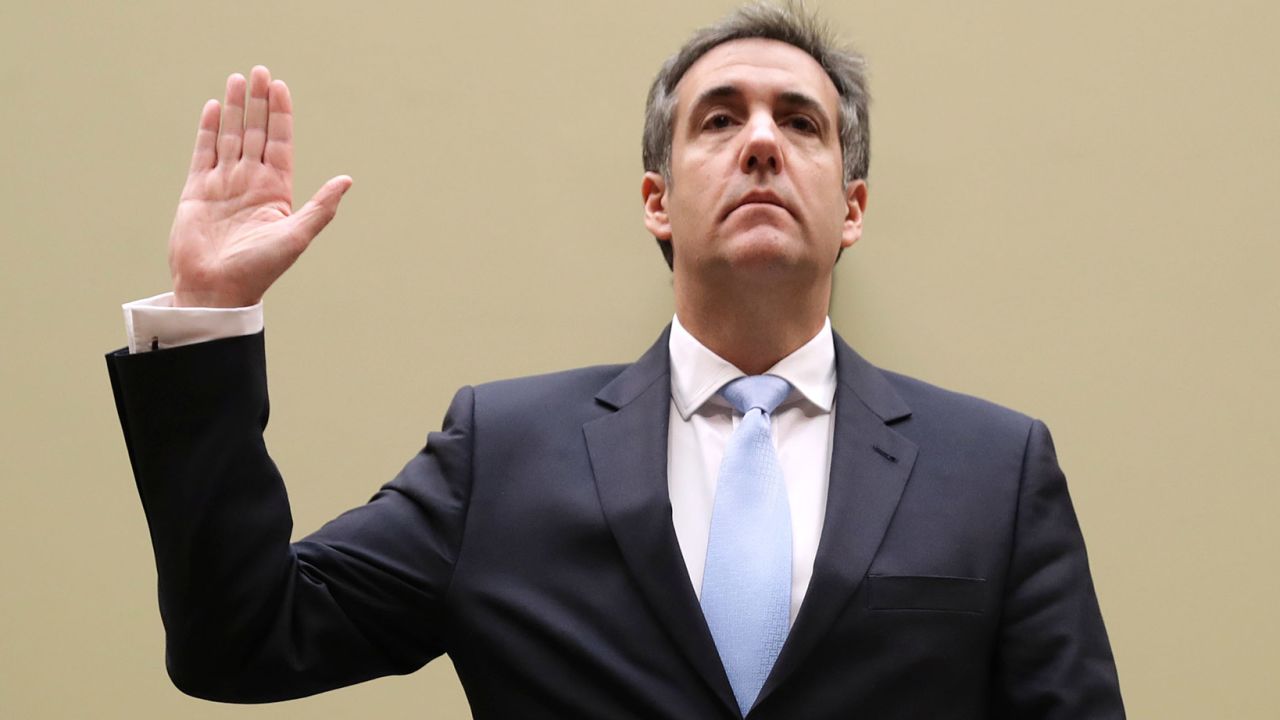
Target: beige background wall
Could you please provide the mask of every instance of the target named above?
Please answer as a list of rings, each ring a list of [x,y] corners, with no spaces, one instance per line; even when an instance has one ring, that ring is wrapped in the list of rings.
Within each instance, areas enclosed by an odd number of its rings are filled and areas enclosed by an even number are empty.
[[[297,109],[299,198],[339,171],[357,180],[335,223],[267,298],[273,413],[268,441],[289,482],[299,534],[367,497],[415,451],[460,384],[638,356],[671,314],[669,275],[641,224],[639,142],[643,96],[658,65],[694,27],[719,17],[731,2],[483,3],[220,2],[6,3],[0,13],[0,313],[4,342],[0,450],[0,717],[330,718],[373,707],[381,718],[469,717],[448,663],[303,701],[263,707],[219,706],[185,698],[166,681],[148,535],[130,474],[101,355],[124,342],[118,303],[167,289],[165,242],[201,102],[220,95],[224,75],[263,62],[292,85]],[[817,3],[871,61],[874,97],[871,201],[865,239],[839,264],[833,324],[872,361],[1039,415],[1054,430],[1085,532],[1131,718],[1273,718],[1280,703],[1277,553],[1280,308],[1275,198],[1280,190],[1279,6],[1273,2],[883,2]]]

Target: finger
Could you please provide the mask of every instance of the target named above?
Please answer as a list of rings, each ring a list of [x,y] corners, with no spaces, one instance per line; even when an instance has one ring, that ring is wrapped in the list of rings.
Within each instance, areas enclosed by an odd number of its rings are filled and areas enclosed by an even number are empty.
[[[296,237],[302,241],[304,249],[335,216],[340,200],[353,183],[349,176],[342,175],[331,179],[325,183],[307,203],[296,213],[291,216],[296,225]]]
[[[291,97],[287,86],[282,80],[273,80],[269,86],[268,107],[269,111],[266,134],[267,140],[264,156],[265,163],[285,172],[291,171],[293,155],[293,123]]]
[[[217,163],[216,144],[219,126],[220,106],[217,100],[211,99],[205,103],[201,113],[190,168],[192,172],[210,169]]]
[[[268,118],[268,90],[270,82],[270,74],[268,69],[260,65],[252,69],[249,81],[249,96],[246,109],[242,159],[258,162],[262,160],[263,152],[266,142],[266,129]]]
[[[243,134],[243,119],[245,104],[246,79],[237,72],[228,77],[217,149],[218,163],[224,164],[238,161],[241,155]]]

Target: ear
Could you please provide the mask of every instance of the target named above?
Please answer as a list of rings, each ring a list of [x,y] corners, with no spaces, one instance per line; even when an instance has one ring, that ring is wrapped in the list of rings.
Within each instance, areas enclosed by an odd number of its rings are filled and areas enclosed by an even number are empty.
[[[847,206],[847,212],[842,229],[841,249],[848,248],[858,241],[862,234],[863,217],[867,206],[868,189],[865,180],[859,179],[847,184],[845,190]]]
[[[660,174],[653,172],[645,172],[642,183],[642,196],[644,201],[645,225],[649,232],[659,241],[670,242],[672,234],[667,209],[667,183]]]

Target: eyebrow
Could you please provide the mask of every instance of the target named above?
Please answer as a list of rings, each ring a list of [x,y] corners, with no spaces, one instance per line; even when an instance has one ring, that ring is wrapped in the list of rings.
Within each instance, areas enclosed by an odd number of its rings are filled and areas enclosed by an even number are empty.
[[[812,111],[821,116],[824,120],[828,120],[826,110],[818,100],[806,94],[796,91],[786,91],[780,94],[779,98],[782,104],[795,108]]]
[[[830,124],[831,120],[827,115],[825,108],[817,99],[805,93],[797,91],[783,91],[778,97],[780,105],[795,109],[800,109],[813,112],[820,116],[825,124]],[[719,101],[742,98],[743,93],[741,89],[733,85],[726,84],[713,87],[701,93],[690,107],[690,114],[691,118],[701,108]]]
[[[742,94],[741,90],[732,85],[719,85],[702,92],[691,106],[691,111],[716,101],[740,97]]]

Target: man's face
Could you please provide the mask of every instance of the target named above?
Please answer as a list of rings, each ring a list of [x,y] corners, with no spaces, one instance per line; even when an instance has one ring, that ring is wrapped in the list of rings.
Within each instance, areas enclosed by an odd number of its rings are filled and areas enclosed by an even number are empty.
[[[824,70],[804,51],[779,41],[746,38],[718,45],[695,62],[678,83],[669,182],[656,173],[645,173],[646,226],[658,239],[672,242],[676,276],[745,278],[755,275],[776,279],[784,277],[809,281],[829,276],[839,250],[853,244],[861,234],[861,219],[866,197],[865,183],[859,180],[845,186],[838,129],[838,92]]]

